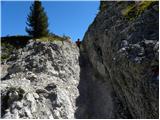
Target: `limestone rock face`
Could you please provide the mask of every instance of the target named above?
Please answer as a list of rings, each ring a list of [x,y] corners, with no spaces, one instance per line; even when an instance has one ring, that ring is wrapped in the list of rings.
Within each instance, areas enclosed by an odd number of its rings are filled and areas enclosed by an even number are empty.
[[[2,118],[9,118],[7,119],[14,118],[16,119],[21,118],[42,118],[40,119],[47,118],[75,118],[74,116],[76,109],[76,99],[79,95],[79,91],[78,91],[77,87],[79,83],[79,75],[80,71],[79,62],[79,50],[74,44],[67,42],[56,41],[51,43],[49,41],[48,43],[35,41],[30,40],[30,42],[25,48],[21,49],[11,57],[8,61],[6,65],[2,65],[2,70],[4,70],[2,73],[1,91],[2,109]]]
[[[147,1],[136,1],[124,2],[120,1],[116,2],[107,1],[102,1],[100,5],[100,10],[94,21],[89,27],[79,48],[69,41],[39,42],[42,40],[30,40],[28,44],[23,48],[11,52],[12,55],[7,60],[2,63],[1,68],[1,118],[17,118],[48,119],[57,119],[92,118],[96,119],[119,118],[136,118],[134,119],[147,118],[159,118],[159,47],[159,19],[159,7],[158,2]]]
[[[159,27],[159,23],[158,14],[159,16],[158,2],[154,2],[151,6],[144,10],[140,15],[136,16],[132,19],[127,19],[123,12],[130,4],[133,4],[133,2],[104,2],[104,0],[101,4],[101,9],[94,21],[90,26],[84,37],[83,46],[83,50],[81,50],[81,54],[85,53],[90,63],[91,74],[90,85],[87,87],[93,91],[89,93],[90,103],[93,104],[89,106],[90,108],[90,117],[93,118],[158,118],[159,110],[159,97],[158,72],[159,59],[158,57]],[[142,4],[136,3],[140,5],[139,6],[135,4],[135,9]]]

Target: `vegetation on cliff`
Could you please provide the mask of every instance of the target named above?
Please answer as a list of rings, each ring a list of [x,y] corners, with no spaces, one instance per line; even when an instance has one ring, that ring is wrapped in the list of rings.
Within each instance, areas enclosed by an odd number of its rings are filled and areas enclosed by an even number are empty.
[[[127,19],[132,20],[133,20],[139,16],[141,14],[147,9],[148,9],[156,3],[156,1],[137,1],[133,2],[130,2],[130,3],[127,7],[122,10],[122,15],[124,15]]]

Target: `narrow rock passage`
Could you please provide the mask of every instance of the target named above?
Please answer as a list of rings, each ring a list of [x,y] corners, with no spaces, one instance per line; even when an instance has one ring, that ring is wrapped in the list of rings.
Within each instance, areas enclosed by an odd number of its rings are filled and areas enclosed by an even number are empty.
[[[78,87],[80,96],[77,98],[76,102],[76,106],[78,106],[78,108],[75,114],[75,118],[77,118],[82,119],[80,118],[86,119],[107,118],[113,118],[114,113],[113,112],[113,107],[111,89],[109,83],[103,83],[103,81],[104,81],[102,77],[96,74],[93,67],[88,58],[87,53],[81,50],[80,53],[79,64],[80,62],[80,79]]]
[[[75,114],[75,117],[79,119],[89,118],[90,116],[90,110],[88,110],[90,102],[89,95],[89,85],[91,81],[92,78],[91,73],[91,66],[87,58],[86,57],[85,52],[80,52],[79,62],[80,66],[80,81],[78,87],[80,96],[78,97],[76,101],[76,106],[77,104],[78,108]]]
[[[77,118],[90,119],[127,119],[155,119],[159,118],[159,58],[159,27],[159,1],[150,3],[150,6],[144,12],[137,16],[132,20],[128,20],[122,13],[127,10],[130,5],[137,4],[133,2],[114,2],[106,2],[102,1],[100,5],[100,10],[93,23],[89,27],[82,41],[80,51],[76,45],[66,41],[62,42],[56,40],[52,42],[43,42],[31,40],[23,49],[19,49],[16,54],[12,54],[10,60],[3,65],[1,78],[3,77],[0,85],[1,95],[1,118],[13,119],[45,119],[73,119]],[[141,4],[146,4],[146,2],[142,2]]]

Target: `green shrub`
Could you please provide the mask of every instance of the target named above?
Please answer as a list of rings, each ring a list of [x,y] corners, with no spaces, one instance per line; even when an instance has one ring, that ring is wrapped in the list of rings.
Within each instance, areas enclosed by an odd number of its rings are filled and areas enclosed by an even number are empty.
[[[47,42],[60,41],[68,41],[69,38],[70,40],[70,37],[63,35],[63,37],[56,35],[52,33],[51,33],[46,37],[42,37],[34,40],[38,41]]]
[[[52,37],[48,36],[50,37],[42,37],[34,40],[38,41],[47,42],[59,41],[63,41],[63,39],[61,38]]]
[[[8,59],[13,51],[15,50],[15,47],[8,43],[2,43],[1,46],[3,47],[1,55],[1,60],[3,61]]]
[[[19,47],[17,48],[22,47],[23,47],[28,43],[29,39],[30,39],[32,38],[28,36],[16,35],[17,36],[13,36],[1,37],[1,43],[9,44],[15,47]]]

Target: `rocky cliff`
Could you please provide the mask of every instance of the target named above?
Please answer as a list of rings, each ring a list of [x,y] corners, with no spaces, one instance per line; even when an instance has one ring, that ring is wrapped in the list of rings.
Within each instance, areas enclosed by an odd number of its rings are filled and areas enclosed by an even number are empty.
[[[78,47],[68,42],[55,41],[50,43],[44,42],[37,42],[30,40],[30,41],[25,48],[21,49],[17,52],[11,56],[7,63],[2,65],[2,75],[1,90],[1,94],[2,104],[1,102],[2,109],[1,113],[3,118],[36,118],[74,118],[74,114],[76,109],[76,98],[80,95],[77,88],[79,81],[79,73],[80,69],[79,64],[79,52]]]
[[[81,55],[86,54],[91,65],[91,75],[90,84],[88,88],[90,90],[88,94],[90,101],[91,101],[89,107],[91,107],[90,112],[91,118],[158,118],[159,104],[159,86],[158,77],[159,58],[158,54],[159,30],[159,9],[158,2],[101,2],[100,11],[94,21],[90,26],[84,37],[83,44],[84,50],[82,50]]]
[[[8,60],[3,62],[1,66],[1,118],[8,118],[67,118],[118,118],[159,118],[159,58],[158,54],[159,40],[159,7],[158,2],[148,1],[150,2],[106,2],[102,1],[100,5],[100,10],[95,19],[86,32],[83,40],[80,49],[74,44],[66,41],[61,41],[43,42],[39,40],[29,40],[29,43],[24,47],[12,53]]]

